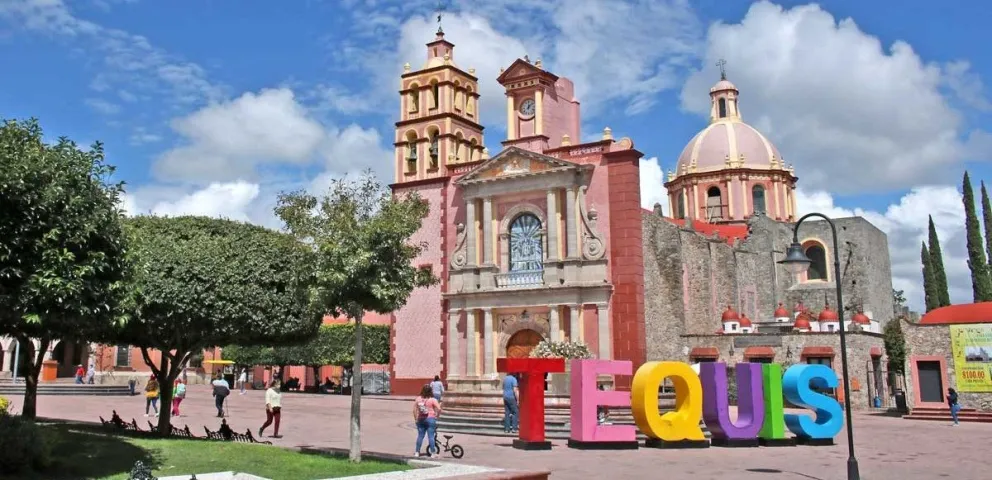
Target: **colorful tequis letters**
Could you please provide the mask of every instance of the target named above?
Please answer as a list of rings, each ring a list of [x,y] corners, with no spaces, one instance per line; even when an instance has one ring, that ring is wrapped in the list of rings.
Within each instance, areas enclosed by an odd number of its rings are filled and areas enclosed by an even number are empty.
[[[794,440],[786,437],[786,427],[798,440],[810,443],[830,443],[843,427],[841,406],[835,399],[813,390],[838,387],[836,372],[824,365],[796,364],[784,371],[779,364],[738,363],[736,367],[738,401],[736,421],[732,421],[729,410],[727,369],[724,363],[701,363],[698,375],[689,364],[681,362],[648,362],[641,366],[634,375],[631,392],[597,390],[596,379],[599,374],[630,375],[633,369],[631,361],[589,360],[571,360],[571,429],[569,446],[577,448],[637,448],[636,428],[649,438],[645,446],[664,447],[704,447],[709,445],[700,426],[701,419],[710,431],[713,444],[728,446],[792,445]],[[519,374],[520,380],[520,433],[513,446],[525,449],[549,449],[551,444],[545,440],[544,421],[544,374],[565,372],[565,360],[544,358],[499,358],[496,363],[500,372]],[[596,418],[598,406],[631,408],[636,425],[600,425]],[[667,378],[675,386],[675,410],[661,414],[658,405],[658,390]],[[794,405],[812,410],[814,415],[785,414],[783,397]]]

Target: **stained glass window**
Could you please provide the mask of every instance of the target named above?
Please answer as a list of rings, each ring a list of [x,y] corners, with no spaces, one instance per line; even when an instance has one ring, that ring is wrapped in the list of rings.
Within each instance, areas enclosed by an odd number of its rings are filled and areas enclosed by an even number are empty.
[[[540,220],[532,214],[526,213],[515,218],[510,227],[509,249],[510,253],[510,271],[539,271],[543,269],[543,250]]]

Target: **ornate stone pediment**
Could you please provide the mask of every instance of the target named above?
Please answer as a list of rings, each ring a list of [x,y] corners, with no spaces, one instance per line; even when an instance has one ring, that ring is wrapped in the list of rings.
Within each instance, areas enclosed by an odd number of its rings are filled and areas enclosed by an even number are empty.
[[[512,82],[516,79],[538,75],[545,77],[552,83],[557,80],[558,77],[546,71],[538,64],[532,64],[526,59],[517,59],[506,69],[502,71],[497,80],[500,84],[506,84]]]
[[[494,157],[484,162],[468,173],[458,179],[455,183],[461,185],[490,181],[504,177],[513,177],[544,173],[543,172],[573,170],[581,168],[578,164],[514,147],[509,147]]]

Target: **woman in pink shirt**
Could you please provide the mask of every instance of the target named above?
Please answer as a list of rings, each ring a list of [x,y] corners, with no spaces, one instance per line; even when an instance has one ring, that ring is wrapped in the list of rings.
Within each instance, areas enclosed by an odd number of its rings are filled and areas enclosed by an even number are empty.
[[[420,394],[416,399],[413,408],[413,415],[417,427],[418,433],[416,444],[415,456],[419,456],[425,435],[428,437],[428,457],[434,458],[433,452],[435,448],[435,433],[437,425],[437,418],[441,411],[440,403],[434,398],[432,389],[430,385],[424,385]]]

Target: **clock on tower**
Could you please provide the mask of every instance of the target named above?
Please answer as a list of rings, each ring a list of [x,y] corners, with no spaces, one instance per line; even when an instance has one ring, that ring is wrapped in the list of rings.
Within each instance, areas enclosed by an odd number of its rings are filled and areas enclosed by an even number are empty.
[[[539,153],[561,146],[562,137],[566,135],[573,139],[579,139],[579,103],[574,98],[574,88],[572,82],[565,78],[561,78],[541,68],[541,62],[532,63],[525,59],[518,59],[498,77],[497,81],[505,87],[507,100],[507,138],[502,144],[507,147],[514,146]]]

